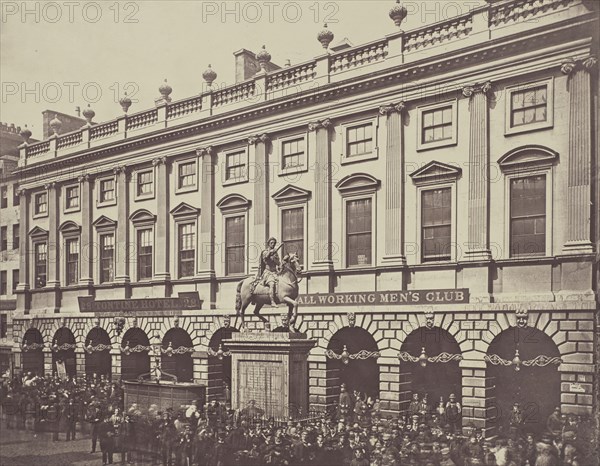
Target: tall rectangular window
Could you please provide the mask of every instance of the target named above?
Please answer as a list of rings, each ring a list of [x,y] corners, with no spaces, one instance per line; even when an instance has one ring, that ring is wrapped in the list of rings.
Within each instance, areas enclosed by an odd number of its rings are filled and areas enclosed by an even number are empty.
[[[153,193],[153,173],[152,169],[147,171],[139,172],[137,174],[137,196],[149,195]]]
[[[7,326],[8,328],[7,321],[7,314],[0,314],[0,338],[6,338],[7,336]]]
[[[453,136],[452,105],[438,108],[422,112],[422,131],[421,140],[422,144],[431,142],[452,139]]]
[[[543,122],[547,120],[547,85],[543,85],[523,90],[515,90],[510,93],[511,99],[511,127],[526,125],[539,122]]]
[[[100,191],[99,196],[100,202],[107,202],[115,200],[115,183],[113,178],[108,178],[110,179],[105,179],[100,181]]]
[[[232,153],[226,154],[226,181],[232,180],[241,179],[245,178],[247,174],[246,171],[246,155],[245,151],[240,151]]]
[[[442,188],[440,189],[427,190],[422,192],[421,223],[421,227],[422,261],[439,261],[451,259],[451,188]]]
[[[15,185],[17,184],[13,185],[13,206],[19,206],[20,204],[20,194],[17,185]]]
[[[151,279],[153,275],[153,233],[152,229],[144,229],[138,230],[137,235],[138,246],[137,251],[138,276],[138,280]]]
[[[8,231],[7,226],[3,226],[1,227],[0,228],[0,251],[6,251],[8,248],[8,237],[7,239]]]
[[[192,161],[190,162],[180,163],[178,167],[178,188],[182,188],[191,187],[196,185],[196,161]]]
[[[11,233],[13,233],[12,240],[13,238],[12,244],[12,248],[15,249],[19,249],[20,245],[20,225],[18,224],[14,224],[12,228],[13,232]]]
[[[301,206],[300,208],[286,209],[282,211],[282,241],[284,244],[284,254],[296,253],[301,263],[303,263],[304,240],[304,210]]]
[[[546,249],[546,175],[537,175],[528,177],[512,179],[510,185],[510,246],[511,256],[534,255],[545,255]]]
[[[0,208],[7,208],[8,206],[8,186],[4,186],[0,188]]]
[[[225,219],[226,253],[226,275],[241,274],[245,273],[245,216],[238,216],[234,217],[229,217]]]
[[[178,253],[179,259],[179,278],[194,276],[195,252],[195,239],[194,228],[195,224],[191,223],[179,225],[178,245],[179,249]]]
[[[0,295],[7,295],[8,291],[7,275],[7,271],[0,271]]]
[[[305,164],[305,139],[303,137],[292,140],[282,142],[282,161],[283,169],[287,169],[303,167]]]
[[[35,195],[34,199],[35,201],[34,205],[35,209],[35,214],[38,215],[47,213],[48,203],[47,193],[46,192],[42,192]]]
[[[371,153],[373,145],[373,124],[370,123],[360,125],[346,128],[347,133],[346,134],[347,139],[346,144],[346,156],[349,157]]]
[[[100,236],[100,255],[101,253],[100,262],[100,282],[105,283],[114,282],[114,234],[110,234],[105,234]]]
[[[46,286],[47,272],[47,242],[39,242],[35,244],[35,265],[34,269],[35,275],[35,288],[42,288]]]
[[[367,266],[372,264],[372,201],[370,197],[366,199],[352,200],[347,201],[346,206],[346,262],[348,267],[357,266]]]
[[[74,209],[80,207],[80,201],[79,186],[69,186],[65,188],[66,202],[66,209]]]
[[[79,279],[78,265],[79,265],[79,238],[71,238],[66,240],[65,247],[66,245],[66,285],[73,285],[78,283]]]
[[[19,281],[19,269],[14,269],[12,272],[12,287],[13,295],[17,289],[17,288]]]

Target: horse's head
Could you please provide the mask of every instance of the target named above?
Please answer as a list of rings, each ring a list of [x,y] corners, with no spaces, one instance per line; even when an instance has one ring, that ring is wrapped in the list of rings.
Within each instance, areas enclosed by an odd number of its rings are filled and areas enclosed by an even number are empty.
[[[285,255],[283,259],[284,265],[288,265],[289,268],[296,274],[302,271],[302,266],[299,259],[298,255],[295,253],[290,253]]]

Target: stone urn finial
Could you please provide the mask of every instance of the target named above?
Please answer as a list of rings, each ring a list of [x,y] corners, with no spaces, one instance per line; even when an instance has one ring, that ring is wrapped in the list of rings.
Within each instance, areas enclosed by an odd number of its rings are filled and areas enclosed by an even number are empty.
[[[404,6],[400,5],[400,0],[396,0],[396,5],[390,9],[389,16],[394,22],[396,26],[400,27],[402,22],[406,17],[408,13],[407,9]]]
[[[83,116],[84,116],[86,120],[88,125],[92,125],[92,119],[93,119],[95,115],[95,111],[91,108],[90,104],[88,103],[87,107],[83,110]]]
[[[58,135],[59,132],[62,126],[62,122],[58,119],[57,115],[55,114],[54,118],[49,122],[49,127],[53,130],[54,134],[54,135]]]
[[[264,44],[261,49],[256,56],[262,71],[266,73],[266,67],[271,60],[271,54],[266,50],[266,46]]]
[[[28,128],[26,124],[24,128],[20,131],[20,135],[23,139],[25,143],[29,143],[29,141],[32,135],[32,133]]]
[[[213,85],[211,84],[216,80],[217,76],[217,74],[212,68],[210,64],[209,64],[207,69],[202,73],[202,76],[205,81],[209,87]]]
[[[319,32],[317,36],[318,41],[321,43],[324,49],[328,49],[329,45],[333,40],[334,39],[334,35],[332,31],[328,29],[328,27],[327,23],[324,23],[324,29]]]
[[[171,86],[167,83],[167,79],[164,79],[164,83],[159,87],[159,91],[161,95],[161,99],[167,102],[171,102],[170,94],[171,94],[173,90]]]
[[[119,103],[124,113],[127,113],[132,103],[132,100],[128,97],[127,92],[125,92],[123,97],[119,100]]]

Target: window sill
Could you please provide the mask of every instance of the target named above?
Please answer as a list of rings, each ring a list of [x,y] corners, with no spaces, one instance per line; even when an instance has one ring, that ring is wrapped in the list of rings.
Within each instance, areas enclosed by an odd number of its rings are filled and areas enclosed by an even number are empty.
[[[293,174],[304,173],[308,172],[308,168],[305,164],[301,166],[293,167],[281,169],[279,172],[280,177],[289,175]]]
[[[107,207],[116,205],[116,199],[114,200],[98,202],[96,203],[96,207],[99,208]]]
[[[70,213],[79,212],[81,210],[79,206],[76,207],[66,208],[65,207],[64,213]]]
[[[543,130],[552,129],[554,123],[546,121],[545,122],[526,124],[513,127],[509,127],[505,129],[505,136],[509,136],[513,135],[526,133]]]
[[[246,177],[244,178],[231,179],[229,180],[223,181],[223,186],[229,186],[238,184],[247,183],[248,182],[248,178]]]
[[[353,156],[342,155],[341,161],[341,165],[346,165],[370,160],[374,160],[378,158],[378,148],[376,148],[371,152],[369,153],[353,155]]]
[[[192,186],[189,186],[178,188],[175,190],[175,194],[182,194],[192,192],[197,192],[198,188],[197,184]]]
[[[425,143],[419,142],[417,146],[417,152],[419,152],[446,147],[455,146],[457,145],[457,141],[455,138],[443,140],[428,142]]]
[[[32,218],[35,219],[48,217],[48,213],[46,212],[42,213],[34,214]]]
[[[151,200],[155,198],[155,194],[154,193],[150,193],[150,194],[137,195],[134,197],[134,201],[140,201]]]

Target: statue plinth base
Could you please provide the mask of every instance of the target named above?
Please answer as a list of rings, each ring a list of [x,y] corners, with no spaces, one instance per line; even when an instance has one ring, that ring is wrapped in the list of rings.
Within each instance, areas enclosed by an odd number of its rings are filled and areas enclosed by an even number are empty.
[[[308,354],[317,341],[307,338],[306,334],[281,332],[253,332],[251,333],[234,333],[230,339],[223,342],[231,353],[232,363],[232,408],[242,410],[242,414],[250,418],[271,417],[281,420],[291,418],[295,419],[305,416],[308,412]]]

